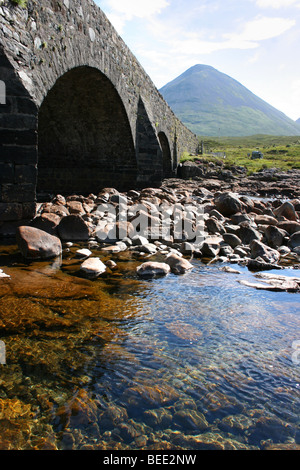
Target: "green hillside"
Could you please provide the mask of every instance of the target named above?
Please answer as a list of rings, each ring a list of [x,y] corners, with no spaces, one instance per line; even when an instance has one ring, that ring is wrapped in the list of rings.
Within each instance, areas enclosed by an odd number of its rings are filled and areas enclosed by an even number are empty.
[[[216,136],[247,136],[257,134],[280,135],[300,135],[300,125],[255,95],[237,81],[207,65],[195,65],[159,90],[170,106],[183,123],[197,135]]]

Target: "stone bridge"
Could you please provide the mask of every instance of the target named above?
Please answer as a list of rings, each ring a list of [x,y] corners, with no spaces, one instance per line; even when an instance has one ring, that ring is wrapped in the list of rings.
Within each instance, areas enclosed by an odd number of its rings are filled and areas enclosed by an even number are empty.
[[[114,187],[122,191],[130,188],[160,185],[163,178],[175,175],[179,159],[183,151],[196,152],[199,140],[179,121],[153,84],[149,77],[98,6],[91,0],[29,0],[25,8],[18,7],[12,0],[0,0],[0,146],[0,232],[3,236],[14,230],[14,226],[31,218],[35,214],[36,201],[48,194],[96,194],[104,187]]]

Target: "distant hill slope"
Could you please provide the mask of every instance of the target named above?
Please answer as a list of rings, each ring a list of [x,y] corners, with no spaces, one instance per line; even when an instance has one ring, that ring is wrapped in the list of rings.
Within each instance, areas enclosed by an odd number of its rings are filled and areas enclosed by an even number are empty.
[[[210,66],[204,65],[195,65],[178,77],[160,89],[161,94],[182,122],[197,135],[208,136],[246,136],[258,134],[281,135],[300,135],[300,125],[255,95],[237,81],[227,75],[220,72]]]

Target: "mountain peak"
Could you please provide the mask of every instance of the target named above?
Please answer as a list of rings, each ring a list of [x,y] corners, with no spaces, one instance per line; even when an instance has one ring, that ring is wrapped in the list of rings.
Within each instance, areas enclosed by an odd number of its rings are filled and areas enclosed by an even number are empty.
[[[300,135],[300,126],[282,113],[255,95],[236,80],[209,65],[195,64],[161,89],[160,92],[182,122],[196,134],[206,136],[243,136],[261,133],[273,135]]]

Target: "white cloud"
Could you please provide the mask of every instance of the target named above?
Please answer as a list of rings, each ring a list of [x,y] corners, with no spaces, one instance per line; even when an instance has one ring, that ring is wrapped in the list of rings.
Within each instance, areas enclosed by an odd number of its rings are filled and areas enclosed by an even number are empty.
[[[106,13],[111,22],[118,31],[122,31],[124,27],[127,22],[137,18],[147,19],[152,17],[153,15],[158,14],[165,8],[170,5],[168,0],[151,0],[151,2],[147,0],[108,0],[105,2],[106,8]]]
[[[169,5],[169,1],[165,0],[151,0],[151,2],[148,0],[122,0],[122,2],[119,0],[109,0],[108,4],[111,10],[116,14],[124,15],[127,19],[131,19],[134,17],[145,18],[161,12],[161,10]]]
[[[292,6],[292,5],[300,3],[299,2],[299,0],[256,0],[256,4],[258,7],[265,8],[275,8],[275,9]]]
[[[244,42],[255,42],[270,39],[279,36],[290,29],[296,24],[295,20],[283,18],[258,17],[253,20],[245,24],[241,33],[228,34],[224,35],[230,40],[234,40]]]
[[[210,54],[214,52],[225,50],[244,50],[255,49],[259,47],[261,41],[274,38],[281,35],[295,25],[295,21],[290,19],[261,17],[260,16],[244,24],[240,31],[234,31],[230,33],[223,33],[219,38],[208,40],[204,38],[202,32],[188,32],[176,29],[176,34],[172,35],[170,28],[168,35],[163,35],[163,25],[157,26],[161,33],[160,40],[167,44],[170,55],[176,56],[181,55],[188,57],[206,54]]]

